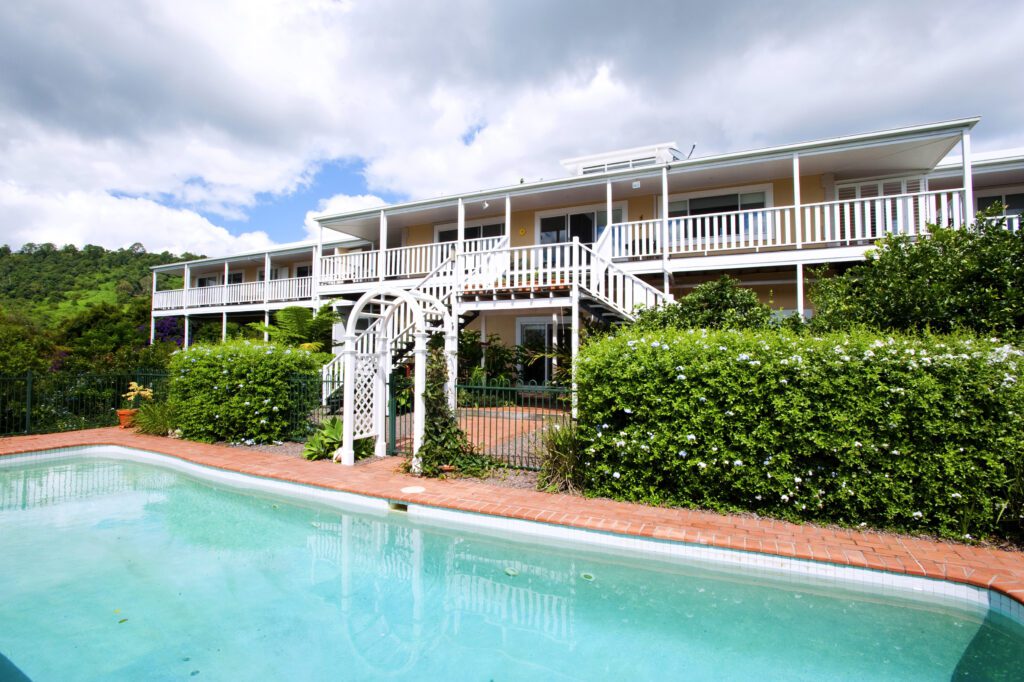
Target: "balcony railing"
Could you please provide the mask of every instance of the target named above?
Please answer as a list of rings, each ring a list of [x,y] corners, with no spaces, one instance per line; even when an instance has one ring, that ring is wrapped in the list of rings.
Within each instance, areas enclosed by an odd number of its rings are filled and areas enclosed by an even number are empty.
[[[732,252],[860,245],[868,244],[888,234],[925,235],[929,224],[962,226],[968,217],[963,208],[963,193],[958,190],[929,192],[808,204],[799,207],[799,216],[796,207],[773,207],[730,212],[613,224],[607,227],[593,249],[603,257],[614,259],[647,259],[691,255],[708,255]]]
[[[161,310],[172,309],[210,307],[229,305],[240,305],[312,299],[313,290],[313,277],[301,277],[273,280],[268,282],[258,281],[235,284],[200,287],[159,291],[155,292],[153,298],[153,309]]]
[[[456,247],[455,242],[442,242],[389,249],[384,253],[384,279],[396,279],[422,277],[433,271],[453,253]],[[321,257],[321,284],[334,285],[379,280],[379,250]],[[470,254],[486,253],[495,248],[504,237],[490,237],[465,241],[465,253]]]

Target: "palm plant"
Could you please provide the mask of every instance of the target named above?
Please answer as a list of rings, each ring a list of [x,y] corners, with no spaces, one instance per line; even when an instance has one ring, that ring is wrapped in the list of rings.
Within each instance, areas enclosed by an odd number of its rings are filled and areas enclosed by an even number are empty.
[[[259,322],[249,323],[249,327],[261,333],[266,333],[273,342],[317,352],[330,347],[332,339],[332,328],[338,317],[328,303],[315,312],[305,307],[291,306],[277,311],[274,316],[274,323],[270,324]]]

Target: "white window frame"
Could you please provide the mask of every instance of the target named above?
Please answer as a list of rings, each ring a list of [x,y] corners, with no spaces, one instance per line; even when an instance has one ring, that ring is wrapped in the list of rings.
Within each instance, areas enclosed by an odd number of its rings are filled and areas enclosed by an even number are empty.
[[[606,203],[594,204],[583,205],[540,211],[535,211],[534,216],[535,222],[534,245],[540,245],[541,225],[542,218],[563,216],[567,217],[574,213],[605,211],[608,208]],[[621,209],[621,213],[624,220],[628,223],[628,200],[620,200],[612,204],[613,214],[615,209]],[[595,234],[595,243],[598,235]],[[599,227],[595,225],[595,230]]]
[[[194,288],[207,288],[221,285],[221,274],[213,274],[211,275],[197,275],[195,278]],[[206,284],[202,284],[200,283],[207,280],[212,280],[212,283]]]
[[[516,346],[523,346],[523,327],[527,325],[550,325],[555,324],[550,314],[545,316],[524,316],[515,318],[515,334]],[[558,325],[571,330],[571,321],[564,319],[563,316],[559,316]],[[550,385],[551,378],[545,368],[545,383],[542,385]],[[521,375],[524,366],[520,364],[517,368]],[[553,331],[557,336],[557,330]],[[551,350],[549,347],[544,350]]]
[[[854,186],[857,190],[857,199],[864,198],[860,196],[860,186],[868,184],[874,184],[878,185],[880,190],[883,183],[898,181],[902,182],[904,190],[898,195],[884,195],[880,193],[877,198],[884,196],[899,196],[906,194],[905,189],[907,181],[920,181],[920,193],[928,192],[928,177],[925,175],[887,175],[861,178],[854,180],[836,182],[833,189],[834,195],[838,198],[840,190]],[[842,201],[837,198],[836,201]]]
[[[476,227],[498,224],[502,225],[504,231],[497,238],[508,236],[508,227],[505,223],[504,215],[493,218],[483,218],[465,222],[465,228]],[[434,238],[433,243],[439,243],[439,234],[441,231],[458,230],[458,222],[452,223],[434,224]]]
[[[233,272],[228,272],[228,281],[226,282],[228,285],[245,283],[245,275],[244,271],[237,271]],[[236,275],[240,277],[240,281],[233,283],[229,280]]]
[[[670,194],[668,198],[669,204],[674,201],[732,194],[743,194],[761,192],[765,193],[765,208],[774,208],[774,187],[773,183],[727,187],[681,193]],[[663,204],[663,197],[658,194],[656,203],[657,217],[660,218],[666,214],[666,210]]]

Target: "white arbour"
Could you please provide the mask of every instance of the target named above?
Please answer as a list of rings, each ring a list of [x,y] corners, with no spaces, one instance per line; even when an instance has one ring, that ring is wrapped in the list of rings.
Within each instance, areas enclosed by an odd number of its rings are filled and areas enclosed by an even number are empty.
[[[343,443],[334,458],[347,465],[355,464],[354,440],[376,436],[375,454],[380,457],[387,453],[386,425],[390,378],[396,347],[402,349],[412,342],[414,365],[413,436],[413,472],[420,469],[419,450],[422,444],[425,422],[424,395],[426,380],[427,343],[431,334],[440,333],[444,334],[448,376],[446,391],[449,404],[454,410],[456,401],[455,380],[457,373],[457,320],[436,296],[417,290],[406,290],[382,284],[362,295],[352,307],[346,326],[342,355],[343,365]],[[365,329],[359,330],[360,322],[367,322]]]

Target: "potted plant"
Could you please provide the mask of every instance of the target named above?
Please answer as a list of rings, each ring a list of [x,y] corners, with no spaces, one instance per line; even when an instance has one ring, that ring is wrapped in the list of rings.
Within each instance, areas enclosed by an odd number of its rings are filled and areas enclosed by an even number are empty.
[[[122,409],[116,410],[120,428],[124,429],[133,426],[139,403],[144,400],[152,400],[153,390],[133,381],[129,383],[128,390],[122,397]]]

